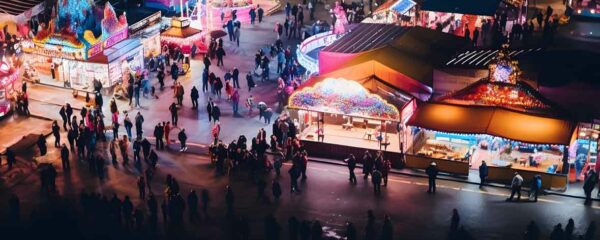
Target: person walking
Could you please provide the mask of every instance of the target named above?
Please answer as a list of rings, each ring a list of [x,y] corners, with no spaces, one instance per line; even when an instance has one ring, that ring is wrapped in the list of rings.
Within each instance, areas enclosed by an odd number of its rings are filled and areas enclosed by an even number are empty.
[[[225,57],[226,55],[225,51],[222,46],[219,46],[217,49],[216,53],[217,59],[217,66],[224,66],[223,59],[224,55]]]
[[[591,194],[596,185],[598,181],[598,176],[595,170],[594,169],[590,169],[586,175],[586,177],[584,181],[583,188],[585,195],[585,200],[584,204],[588,205],[589,204],[591,203]]]
[[[231,99],[233,111],[234,118],[235,117],[239,116],[238,109],[239,111],[239,105],[240,95],[237,89],[234,89]]]
[[[183,152],[187,150],[186,142],[187,140],[187,136],[184,128],[182,128],[178,135],[178,138],[180,142],[181,147],[180,152]]]
[[[238,68],[236,67],[235,66],[232,72],[232,75],[233,87],[239,89],[240,89],[239,78],[240,72]]]
[[[128,114],[125,114],[125,118],[123,119],[124,123],[123,123],[127,133],[128,138],[131,139],[132,137],[132,130],[133,124],[131,120],[130,119]]]
[[[377,169],[373,171],[372,175],[372,179],[371,179],[374,186],[374,194],[377,195],[381,194],[381,189],[382,173],[378,170]]]
[[[520,176],[518,172],[515,172],[511,184],[511,193],[510,197],[505,200],[508,201],[512,201],[515,194],[516,192],[517,196],[517,201],[520,200],[521,194],[521,188],[523,183],[523,179],[521,175]]]
[[[217,123],[219,121],[221,113],[220,108],[216,105],[215,104],[212,110],[212,116],[214,123]]]
[[[177,126],[178,118],[178,108],[176,104],[174,102],[170,105],[169,110],[171,114],[171,119],[172,121],[174,126]]]
[[[129,159],[127,151],[129,146],[128,137],[125,135],[124,134],[122,138],[119,142],[119,147],[122,157],[123,161],[123,165],[126,166],[128,165]]]
[[[368,150],[364,152],[363,159],[363,171],[364,177],[362,177],[366,180],[371,173],[372,173],[374,164],[374,160],[369,151]]]
[[[143,131],[142,126],[144,121],[144,117],[141,114],[141,112],[138,112],[135,118],[136,133],[138,138],[141,138],[143,133]]]
[[[146,186],[146,182],[143,176],[139,176],[137,182],[138,190],[140,199],[145,199],[145,195],[146,191],[145,190]]]
[[[52,124],[52,133],[55,139],[54,146],[56,147],[60,147],[60,137],[61,139],[60,132],[60,128],[56,120],[54,120]]]
[[[59,111],[59,115],[60,115],[63,122],[63,127],[65,131],[67,130],[68,118],[66,112],[66,108],[65,106],[61,106],[60,110]]]
[[[154,133],[156,149],[159,150],[164,149],[164,140],[163,142],[164,129],[160,122],[155,126]]]
[[[435,162],[432,162],[426,169],[426,173],[428,176],[428,193],[435,193],[436,191],[436,179],[439,171],[437,167]]]
[[[212,99],[213,98],[209,98],[206,109],[207,110],[208,118],[209,122],[212,122],[212,116],[213,116],[212,112],[214,108],[215,105]]]
[[[300,175],[300,170],[299,172],[298,165],[297,167],[295,163],[288,171],[288,173],[290,176],[290,189],[291,193],[298,192],[300,192],[300,190],[298,187],[297,179]]]
[[[63,169],[68,170],[66,169],[70,169],[69,154],[69,150],[66,145],[66,144],[63,143],[62,145],[61,152],[61,157]]]
[[[264,10],[261,6],[260,8],[260,5],[257,5],[258,20],[260,24],[261,23],[262,23],[263,18],[264,14]]]
[[[488,175],[488,167],[485,161],[482,161],[482,163],[479,168],[479,170],[480,182],[479,187],[482,188]]]
[[[255,24],[256,15],[256,11],[254,7],[250,9],[249,14],[252,26],[253,25]]]
[[[391,169],[391,161],[388,159],[387,159],[383,161],[383,163],[381,171],[383,179],[383,186],[386,187],[387,187],[389,173]]]
[[[349,179],[350,183],[352,183],[356,184],[357,182],[356,177],[354,171],[356,167],[356,160],[354,155],[350,153],[349,157],[344,160],[344,161],[347,165],[349,172]]]
[[[248,72],[246,76],[246,79],[248,88],[248,92],[250,92],[252,88],[256,87],[255,86],[255,84],[252,76],[250,72]]]
[[[169,142],[170,144],[170,138],[169,140],[171,128],[170,122],[167,122],[163,124],[164,131],[162,132],[164,132],[165,142],[168,147]]]
[[[37,145],[40,152],[40,156],[45,156],[47,152],[46,140],[44,135],[42,134],[40,134],[37,141]]]
[[[534,202],[537,202],[539,193],[541,191],[542,185],[542,179],[540,175],[536,174],[533,178],[531,183],[530,194],[529,199],[533,199]]]
[[[191,91],[190,95],[192,104],[192,109],[198,109],[198,106],[199,92],[195,86],[194,86]]]

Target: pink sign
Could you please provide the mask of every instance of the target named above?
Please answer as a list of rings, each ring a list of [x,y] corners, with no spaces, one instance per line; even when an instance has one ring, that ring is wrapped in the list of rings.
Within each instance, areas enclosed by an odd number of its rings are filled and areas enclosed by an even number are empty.
[[[102,47],[102,43],[100,42],[92,46],[88,49],[87,58],[90,58],[102,52],[103,48]]]
[[[105,40],[104,44],[104,48],[108,48],[125,39],[128,37],[128,30],[127,28],[123,28],[123,29],[113,34],[108,38]]]

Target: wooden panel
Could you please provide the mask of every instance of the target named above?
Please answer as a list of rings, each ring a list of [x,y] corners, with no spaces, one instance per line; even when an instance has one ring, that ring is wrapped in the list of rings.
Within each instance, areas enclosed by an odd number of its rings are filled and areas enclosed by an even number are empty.
[[[425,169],[432,163],[430,162],[435,162],[439,170],[439,171],[449,173],[463,175],[469,175],[469,166],[468,162],[464,162],[454,161],[442,159],[438,159],[421,156],[414,155],[410,154],[406,154],[406,167],[418,169]]]
[[[341,145],[328,143],[309,141],[302,140],[301,142],[307,151],[309,156],[338,160],[342,161],[343,159],[347,158],[349,154],[353,154],[356,158],[358,163],[362,163],[362,158],[366,150],[369,150],[374,157],[377,150]],[[402,168],[401,154],[397,152],[384,151],[384,157],[390,160],[393,168]]]
[[[517,172],[522,176],[524,180],[524,185],[522,186],[529,188],[533,179],[534,175],[540,175],[542,179],[542,189],[550,189],[561,190],[566,188],[567,182],[567,177],[566,175],[541,172],[525,170],[518,170],[512,169],[508,167],[504,167],[488,166],[489,171],[488,178],[489,181],[502,183],[510,185],[515,172]]]

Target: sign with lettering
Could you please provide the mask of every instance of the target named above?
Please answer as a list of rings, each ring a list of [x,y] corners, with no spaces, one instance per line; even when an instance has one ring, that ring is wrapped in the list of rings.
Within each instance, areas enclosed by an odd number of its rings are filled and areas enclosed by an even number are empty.
[[[90,58],[102,52],[103,48],[102,47],[102,42],[98,42],[98,43],[94,45],[89,48],[87,54],[87,58]]]
[[[117,32],[112,34],[110,37],[105,40],[103,48],[108,48],[127,38],[128,36],[128,30],[127,28],[123,28],[123,29]]]
[[[161,17],[161,13],[162,12],[158,11],[157,12],[133,24],[129,26],[129,33],[132,34],[146,27],[154,24],[159,21],[160,21]]]

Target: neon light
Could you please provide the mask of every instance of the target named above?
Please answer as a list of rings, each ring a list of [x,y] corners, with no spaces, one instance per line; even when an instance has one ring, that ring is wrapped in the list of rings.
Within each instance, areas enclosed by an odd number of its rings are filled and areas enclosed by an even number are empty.
[[[399,112],[396,107],[388,103],[379,96],[368,92],[364,87],[357,82],[349,80],[341,79],[328,78],[312,87],[307,87],[301,91],[295,92],[290,96],[288,106],[292,108],[346,115],[395,121],[399,121]]]

